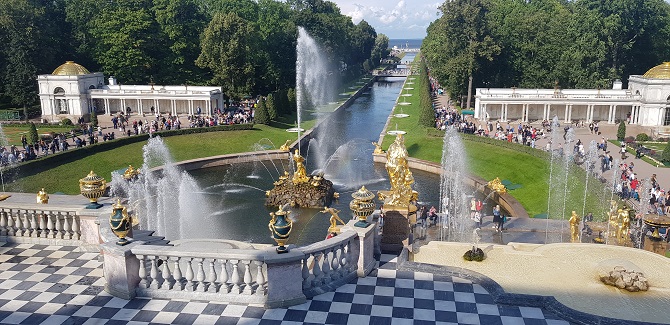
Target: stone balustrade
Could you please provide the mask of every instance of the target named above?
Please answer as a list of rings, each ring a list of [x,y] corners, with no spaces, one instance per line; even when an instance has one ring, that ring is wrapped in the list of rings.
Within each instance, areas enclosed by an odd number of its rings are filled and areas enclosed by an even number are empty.
[[[350,223],[338,236],[303,247],[291,247],[288,253],[278,254],[273,247],[259,249],[221,248],[209,241],[190,240],[187,245],[164,246],[146,245],[139,240],[126,246],[119,246],[110,241],[101,245],[104,258],[105,290],[115,296],[127,299],[137,296],[162,298],[203,299],[213,301],[263,305],[267,308],[285,307],[302,303],[309,297],[333,290],[359,276],[364,276],[371,271],[374,264],[374,227],[354,228]]]

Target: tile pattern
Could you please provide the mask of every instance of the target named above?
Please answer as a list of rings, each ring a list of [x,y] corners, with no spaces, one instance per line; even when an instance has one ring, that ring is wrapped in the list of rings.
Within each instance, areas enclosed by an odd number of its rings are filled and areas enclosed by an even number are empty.
[[[381,266],[370,275],[343,286],[336,291],[317,296],[300,305],[284,309],[267,310],[258,307],[190,300],[174,300],[137,298],[129,301],[113,297],[103,291],[104,280],[98,254],[76,252],[76,247],[23,244],[10,244],[0,247],[0,324],[7,324],[478,324],[527,325],[536,324],[565,325],[570,324],[539,308],[497,305],[483,287],[468,280],[456,277],[434,275],[430,273],[395,271],[395,255],[382,255]]]

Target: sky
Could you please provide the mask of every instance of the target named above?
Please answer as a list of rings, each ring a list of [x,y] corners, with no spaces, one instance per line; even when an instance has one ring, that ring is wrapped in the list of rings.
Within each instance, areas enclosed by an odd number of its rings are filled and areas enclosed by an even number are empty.
[[[421,39],[425,37],[426,33],[426,29],[430,23],[438,18],[438,6],[444,2],[435,0],[330,0],[338,5],[342,13],[351,17],[354,23],[358,24],[363,19],[369,23],[378,33],[382,33],[386,35],[391,39]]]

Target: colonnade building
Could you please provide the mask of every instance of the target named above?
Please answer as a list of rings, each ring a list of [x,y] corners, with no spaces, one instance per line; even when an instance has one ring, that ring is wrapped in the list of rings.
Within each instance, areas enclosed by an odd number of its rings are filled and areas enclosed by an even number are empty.
[[[112,114],[128,111],[137,114],[151,114],[153,108],[153,113],[181,115],[201,113],[210,115],[217,109],[223,110],[224,101],[222,87],[195,86],[139,85],[122,85],[117,83],[115,77],[109,77],[106,85],[103,73],[99,72],[92,73],[84,67],[71,61],[67,62],[55,69],[52,74],[38,75],[39,94],[43,119],[53,122],[58,122],[65,118],[75,121],[80,117],[89,115],[95,108],[97,113]]]
[[[670,62],[665,62],[647,71],[644,75],[630,75],[628,89],[622,89],[622,82],[618,80],[614,81],[612,89],[534,89],[508,88],[510,89],[476,88],[474,118],[507,122],[517,120],[527,123],[540,120],[551,120],[555,115],[562,123],[573,123],[579,121],[590,123],[596,121],[614,124],[623,121],[633,124],[657,127],[670,126]]]

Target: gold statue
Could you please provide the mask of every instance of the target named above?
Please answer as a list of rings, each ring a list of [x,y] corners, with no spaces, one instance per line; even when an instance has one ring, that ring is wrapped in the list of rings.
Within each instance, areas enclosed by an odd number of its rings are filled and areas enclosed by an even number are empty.
[[[289,144],[291,143],[291,140],[286,140],[286,142],[281,146],[280,146],[279,150],[287,152],[291,151],[290,150]]]
[[[570,227],[571,231],[571,240],[574,244],[574,242],[579,242],[579,228],[581,220],[581,218],[577,215],[575,211],[572,211],[572,214],[569,220]]]
[[[305,183],[309,181],[309,177],[306,174],[306,170],[304,164],[305,159],[301,156],[298,149],[296,149],[293,157],[296,164],[296,170],[293,176],[293,184],[298,184]]]
[[[43,187],[42,187],[40,191],[38,191],[36,199],[37,203],[42,204],[48,204],[49,198],[49,196]]]
[[[375,147],[373,154],[383,154],[384,152],[380,144],[376,142],[372,142],[372,143]]]
[[[500,179],[497,176],[496,178],[488,182],[487,186],[492,190],[498,193],[498,194],[502,194],[507,192],[507,190],[504,184],[502,184]]]
[[[623,245],[627,241],[630,224],[630,218],[629,213],[627,209],[618,209],[618,216],[619,222],[616,235],[617,239],[619,245]]]
[[[330,226],[328,229],[328,233],[334,233],[332,232],[339,234],[341,226],[336,225],[338,222],[345,226],[345,222],[340,218],[338,214],[341,211],[330,207],[324,207],[324,209],[319,212],[324,213],[329,213],[331,214],[330,221]]]
[[[136,179],[139,174],[139,170],[134,168],[132,165],[129,165],[129,166],[126,170],[123,175],[123,178],[126,180],[131,180]]]
[[[620,223],[620,219],[619,216],[621,215],[622,209],[617,209],[617,205],[616,201],[612,200],[610,202],[610,207],[608,217],[610,223],[610,227],[617,229]]]
[[[412,185],[414,183],[414,179],[407,162],[408,154],[404,144],[404,139],[402,134],[397,134],[395,141],[390,145],[386,154],[387,161],[385,165],[389,178],[391,186],[390,200],[386,204],[393,206],[398,206],[405,207],[409,206],[413,194]]]

